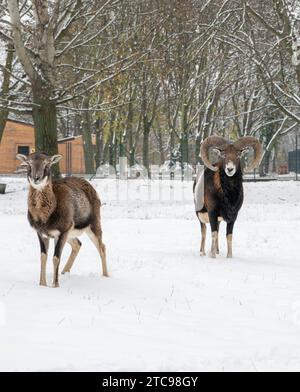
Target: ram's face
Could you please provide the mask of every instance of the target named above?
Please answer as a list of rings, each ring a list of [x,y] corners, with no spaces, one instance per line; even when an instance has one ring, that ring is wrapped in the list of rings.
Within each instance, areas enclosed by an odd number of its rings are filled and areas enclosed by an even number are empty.
[[[219,155],[222,163],[222,166],[225,172],[228,177],[233,177],[236,173],[240,167],[240,160],[242,153],[235,148],[232,144],[221,147],[215,148],[215,149]]]
[[[218,171],[221,165],[228,177],[233,177],[241,167],[241,158],[250,148],[254,150],[254,158],[251,164],[246,168],[250,171],[258,167],[260,163],[263,153],[262,145],[257,138],[249,136],[242,137],[233,143],[222,137],[218,136],[210,136],[204,140],[202,144],[201,143],[200,155],[205,166],[210,170],[214,172]],[[219,154],[220,158],[218,165],[214,164],[210,161],[209,153],[212,148],[215,151]]]

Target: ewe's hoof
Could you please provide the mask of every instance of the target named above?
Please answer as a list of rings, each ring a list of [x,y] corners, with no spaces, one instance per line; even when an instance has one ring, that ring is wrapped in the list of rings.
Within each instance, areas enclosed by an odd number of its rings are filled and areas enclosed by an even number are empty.
[[[103,277],[109,278],[109,274],[107,273],[103,273]]]
[[[200,256],[203,257],[207,256],[206,255],[206,253],[204,252],[200,252]]]
[[[40,286],[43,287],[47,287],[47,283],[45,282],[40,282]]]
[[[234,257],[231,255],[227,255],[227,259],[232,259]]]
[[[210,258],[212,259],[216,259],[216,254],[212,253],[210,253]]]
[[[59,288],[59,284],[57,283],[56,283],[52,285],[52,288]]]

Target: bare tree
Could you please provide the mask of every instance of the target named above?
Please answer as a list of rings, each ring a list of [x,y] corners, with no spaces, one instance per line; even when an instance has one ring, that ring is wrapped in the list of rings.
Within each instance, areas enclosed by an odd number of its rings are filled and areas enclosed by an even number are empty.
[[[2,84],[0,88],[0,144],[1,142],[5,126],[8,118],[9,112],[8,105],[9,107],[11,74],[13,65],[14,52],[13,48],[11,44],[7,44],[6,51],[7,51],[5,64],[3,65],[0,64],[0,69],[2,72],[3,77],[2,78]]]

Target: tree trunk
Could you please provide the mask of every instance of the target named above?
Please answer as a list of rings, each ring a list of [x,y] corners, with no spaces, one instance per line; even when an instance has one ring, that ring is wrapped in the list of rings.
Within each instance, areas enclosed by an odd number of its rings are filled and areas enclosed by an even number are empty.
[[[188,163],[189,161],[189,154],[188,147],[189,149],[188,142],[188,137],[187,132],[184,132],[181,136],[181,159],[182,163]]]
[[[120,159],[122,157],[126,157],[126,153],[125,142],[124,138],[122,134],[120,134],[119,137],[119,155]]]
[[[278,156],[278,150],[277,146],[275,146],[274,153],[274,157],[272,163],[272,172],[275,173],[277,172],[277,168]]]
[[[108,150],[108,159],[109,165],[114,167],[116,166],[114,150],[115,136],[115,127],[116,113],[113,111],[112,110],[110,114],[109,127],[109,131]]]
[[[114,132],[110,134],[109,149],[109,165],[113,167],[116,167],[115,152],[115,138],[116,140],[115,132]]]
[[[175,134],[174,129],[171,129],[170,134],[170,161],[172,161],[173,153],[175,146]]]
[[[158,132],[158,139],[160,158],[160,165],[163,165],[165,161],[165,155],[164,151],[163,140],[162,132],[160,129]]]
[[[1,110],[0,111],[0,145],[1,143],[1,142],[4,131],[8,117],[9,113],[9,111],[5,109]]]
[[[109,150],[110,144],[108,140],[104,145],[103,154],[103,164],[105,164],[109,162]]]
[[[133,122],[133,115],[134,117],[133,108],[133,104],[132,100],[130,100],[128,108],[127,127],[127,131],[126,133],[128,138],[129,156],[129,165],[130,167],[135,165],[135,145],[134,141]]]
[[[104,160],[103,157],[104,153],[103,155],[103,123],[102,119],[98,119],[96,125],[96,153],[95,155],[96,169],[102,164]]]
[[[264,164],[265,168],[264,169],[265,175],[269,174],[270,166],[271,151],[270,153],[269,151],[266,156]]]
[[[201,137],[200,133],[196,135],[195,146],[195,164],[201,163],[200,155],[201,141]]]
[[[182,106],[181,121],[181,128],[182,132],[181,139],[181,157],[182,163],[188,163],[189,158],[188,143],[188,124],[187,115],[188,105],[184,102]]]
[[[4,71],[3,72],[3,81],[0,96],[3,100],[1,105],[5,108],[0,110],[0,144],[1,142],[5,126],[8,118],[9,112],[8,107],[7,109],[8,103],[7,99],[8,97],[10,81],[10,72],[12,69],[12,65],[14,54],[13,46],[8,44],[6,62]]]
[[[149,178],[150,178],[150,173],[149,154],[149,143],[150,131],[149,127],[145,126],[143,132],[143,165],[147,170]]]
[[[129,163],[130,167],[134,166],[136,162],[135,157],[135,145],[133,144],[129,151]]]
[[[259,173],[260,177],[266,177],[266,176],[269,172],[270,163],[271,151],[266,151],[264,158],[259,168]]]
[[[84,150],[85,166],[85,170],[86,174],[94,174],[95,172],[94,152],[94,148],[92,142],[91,127],[91,123],[90,112],[87,110],[83,113],[82,129],[83,143]],[[83,105],[83,109],[87,109],[89,108],[89,98],[85,98],[84,97],[82,107]]]
[[[300,66],[299,64],[296,68],[296,72],[298,84],[298,90],[300,87]]]
[[[113,146],[114,165],[117,170],[118,158],[118,152],[119,142],[116,132],[115,135]]]
[[[58,154],[57,131],[57,112],[56,103],[52,101],[47,97],[41,95],[43,89],[36,87],[33,91],[33,118],[35,130],[35,150],[39,152],[43,151],[50,155],[54,155]],[[60,171],[58,165],[54,165],[52,170],[54,177],[60,177]]]

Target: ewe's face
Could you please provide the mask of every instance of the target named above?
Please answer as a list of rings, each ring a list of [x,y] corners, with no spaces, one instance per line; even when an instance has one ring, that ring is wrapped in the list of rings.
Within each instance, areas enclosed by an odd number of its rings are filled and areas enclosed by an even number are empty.
[[[23,155],[17,155],[17,158],[27,165],[27,177],[30,184],[33,188],[40,191],[49,183],[51,176],[51,166],[56,163],[62,158],[59,154],[52,157],[47,155],[43,153],[34,153],[27,157]]]
[[[32,187],[39,190],[40,189],[44,188],[49,182],[50,176],[50,163],[49,159],[42,157],[35,156],[28,160],[27,173],[28,180]]]
[[[236,150],[236,148],[232,145],[228,145],[223,147],[221,147],[216,150],[221,158],[223,167],[225,174],[229,177],[233,177],[236,173],[240,167],[240,160],[242,153],[241,151]]]

